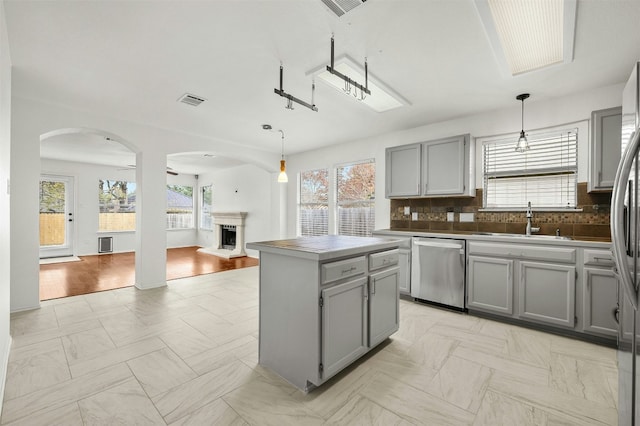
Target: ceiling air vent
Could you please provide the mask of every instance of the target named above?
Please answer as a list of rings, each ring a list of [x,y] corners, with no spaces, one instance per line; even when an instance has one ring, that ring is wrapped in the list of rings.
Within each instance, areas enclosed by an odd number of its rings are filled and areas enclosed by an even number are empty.
[[[365,0],[321,0],[327,7],[339,17],[350,11],[356,7],[367,1]]]
[[[194,106],[198,106],[206,100],[207,99],[190,94],[186,93],[178,99],[178,101],[186,104]]]

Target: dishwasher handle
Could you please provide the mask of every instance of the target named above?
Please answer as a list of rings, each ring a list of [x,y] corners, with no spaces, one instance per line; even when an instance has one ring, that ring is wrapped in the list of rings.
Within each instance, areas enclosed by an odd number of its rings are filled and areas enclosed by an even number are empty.
[[[464,250],[464,246],[460,244],[454,243],[439,242],[433,241],[418,240],[414,240],[413,243],[418,246],[433,247],[441,248],[458,249],[462,251]]]

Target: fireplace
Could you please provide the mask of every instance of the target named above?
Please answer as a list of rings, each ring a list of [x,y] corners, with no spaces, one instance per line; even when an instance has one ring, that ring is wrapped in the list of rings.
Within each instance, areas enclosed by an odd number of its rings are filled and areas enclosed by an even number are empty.
[[[221,249],[234,250],[236,245],[236,225],[221,225]]]
[[[211,212],[215,233],[215,240],[212,246],[201,248],[197,251],[226,258],[233,258],[247,256],[244,247],[244,225],[247,212]]]

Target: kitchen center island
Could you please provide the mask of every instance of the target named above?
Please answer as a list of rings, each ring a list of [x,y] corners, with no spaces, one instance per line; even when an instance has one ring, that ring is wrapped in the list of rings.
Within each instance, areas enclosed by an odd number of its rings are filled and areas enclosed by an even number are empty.
[[[399,328],[399,294],[398,241],[375,237],[319,236],[282,240],[248,243],[247,248],[260,251],[259,316],[259,363],[275,372],[300,389],[306,392],[323,383],[393,334]]]

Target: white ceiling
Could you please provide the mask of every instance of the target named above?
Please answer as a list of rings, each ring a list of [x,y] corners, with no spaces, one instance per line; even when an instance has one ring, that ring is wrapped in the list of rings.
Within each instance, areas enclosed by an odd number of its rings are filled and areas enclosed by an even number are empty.
[[[285,131],[288,154],[486,111],[521,106],[514,96],[529,91],[531,103],[625,81],[633,63],[640,58],[640,0],[578,0],[574,62],[514,77],[501,74],[472,0],[370,0],[339,19],[318,0],[100,1],[40,1],[4,0],[13,66],[13,95],[80,108],[111,116],[218,139],[273,152],[279,152],[278,138],[260,128],[265,122]],[[285,110],[285,100],[272,92],[278,85],[279,64],[284,63],[284,90],[305,101],[311,101],[311,81],[306,72],[329,63],[331,34],[335,33],[336,57],[346,54],[359,61],[368,56],[369,71],[412,103],[408,106],[380,114],[317,81],[315,100],[319,113],[297,105],[293,111]],[[196,108],[175,101],[186,92],[208,99]],[[183,162],[201,161],[204,152],[182,158]]]

